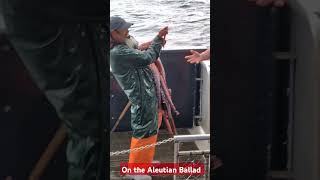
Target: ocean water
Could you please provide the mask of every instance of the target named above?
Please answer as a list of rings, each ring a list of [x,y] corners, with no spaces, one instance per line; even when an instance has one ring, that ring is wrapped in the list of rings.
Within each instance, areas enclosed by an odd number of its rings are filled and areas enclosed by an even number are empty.
[[[180,49],[193,47],[198,47],[205,48],[210,46],[210,0],[120,0],[111,0],[110,3],[111,16],[119,16],[125,19],[127,21],[135,24],[129,29],[130,34],[134,36],[140,43],[148,41],[153,39],[161,28],[167,26],[169,27],[169,34],[166,36],[167,42],[164,49]]]

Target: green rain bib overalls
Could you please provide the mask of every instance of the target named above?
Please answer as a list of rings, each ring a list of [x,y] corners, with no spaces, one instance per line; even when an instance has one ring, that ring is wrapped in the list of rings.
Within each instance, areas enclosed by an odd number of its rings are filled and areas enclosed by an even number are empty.
[[[158,130],[158,112],[156,90],[152,72],[148,66],[154,62],[159,57],[162,46],[162,39],[158,36],[153,39],[152,43],[148,49],[144,51],[140,51],[135,49],[130,48],[125,44],[119,44],[114,46],[110,51],[110,62],[111,70],[120,87],[123,89],[128,98],[131,102],[131,125],[133,132],[131,143],[131,148],[133,148],[156,142]],[[153,160],[154,148],[148,148],[150,149],[136,153],[130,153],[129,159],[129,163],[145,162],[149,162]]]

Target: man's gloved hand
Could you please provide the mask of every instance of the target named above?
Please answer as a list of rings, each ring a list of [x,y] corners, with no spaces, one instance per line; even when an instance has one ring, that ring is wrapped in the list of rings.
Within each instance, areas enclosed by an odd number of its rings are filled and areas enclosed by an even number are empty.
[[[158,36],[162,38],[163,40],[163,47],[166,43],[166,42],[165,38],[168,33],[168,26],[167,26],[163,28],[159,31]]]
[[[161,36],[159,37],[164,38],[164,35],[165,37],[168,33],[168,26],[167,26],[163,28],[159,31],[158,36]]]
[[[287,2],[287,0],[249,0],[247,1],[254,2],[259,6],[265,6],[272,5],[276,7],[283,7]]]

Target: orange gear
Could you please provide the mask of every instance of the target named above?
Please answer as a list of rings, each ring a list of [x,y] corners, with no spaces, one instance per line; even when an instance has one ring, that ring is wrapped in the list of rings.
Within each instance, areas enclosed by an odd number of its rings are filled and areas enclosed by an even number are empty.
[[[152,163],[154,157],[155,151],[155,147],[150,147],[150,148],[137,152],[131,152],[129,156],[129,163]],[[140,139],[132,137],[130,149],[136,148],[150,144],[153,144],[157,142],[157,136],[159,135],[155,135],[150,137]],[[160,128],[162,121],[163,113],[164,113],[162,109],[160,108],[158,111],[158,128]]]

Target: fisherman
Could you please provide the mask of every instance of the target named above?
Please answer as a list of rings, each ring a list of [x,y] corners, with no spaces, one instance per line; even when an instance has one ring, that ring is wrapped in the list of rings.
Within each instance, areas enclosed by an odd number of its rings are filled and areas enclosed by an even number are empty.
[[[66,156],[69,167],[68,176],[68,180],[98,180],[107,179],[106,174],[107,141],[106,126],[105,128],[107,115],[105,110],[107,95],[103,93],[107,83],[105,68],[108,66],[100,63],[106,62],[107,56],[107,40],[105,18],[106,3],[101,0],[94,0],[89,2],[83,1],[79,1],[75,4],[68,1],[65,2],[32,0],[27,2],[23,0],[7,1],[9,0],[1,0],[0,5],[6,26],[6,32],[11,42],[30,74],[36,84],[53,106],[59,117],[67,128],[68,139]]]
[[[177,134],[175,126],[174,119],[172,113],[173,111],[176,115],[180,115],[176,108],[172,100],[171,92],[171,88],[170,90],[167,85],[165,69],[159,56],[154,62],[148,65],[151,70],[153,74],[154,83],[156,87],[156,92],[158,104],[158,128],[160,128],[162,121],[162,117],[164,118],[167,128],[169,135],[174,136],[172,135]],[[128,34],[128,38],[125,41],[125,43],[128,47],[142,51],[147,50],[150,46],[152,42],[153,41],[146,42],[139,45],[138,41],[132,36]]]
[[[156,87],[152,70],[150,69],[149,65],[155,62],[159,56],[162,48],[165,43],[164,37],[168,34],[168,27],[161,29],[156,37],[150,42],[142,45],[137,49],[137,43],[133,44],[128,44],[128,38],[130,38],[128,29],[134,24],[126,22],[123,18],[116,16],[110,17],[110,49],[110,64],[112,72],[118,83],[125,93],[132,104],[131,107],[131,125],[133,132],[130,149],[136,148],[150,144],[156,143],[159,125],[158,120],[163,118],[158,116],[158,99],[156,93]],[[152,163],[155,151],[155,146],[136,152],[131,152],[129,156],[129,163]]]

